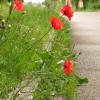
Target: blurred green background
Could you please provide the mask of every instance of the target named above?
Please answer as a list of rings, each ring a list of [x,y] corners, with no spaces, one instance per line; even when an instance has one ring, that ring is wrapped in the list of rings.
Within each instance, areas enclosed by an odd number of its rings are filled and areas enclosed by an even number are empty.
[[[74,9],[74,10],[78,10],[78,2],[81,0],[44,0],[46,1],[42,3],[47,6],[49,8],[58,8],[60,6],[64,5],[66,3],[70,2],[72,5]],[[92,10],[96,10],[100,9],[100,0],[82,0],[84,5],[82,10],[88,10],[88,9]],[[8,2],[6,1],[10,2],[12,0],[0,0],[0,3],[4,2]],[[23,0],[23,1],[24,1],[25,0]]]

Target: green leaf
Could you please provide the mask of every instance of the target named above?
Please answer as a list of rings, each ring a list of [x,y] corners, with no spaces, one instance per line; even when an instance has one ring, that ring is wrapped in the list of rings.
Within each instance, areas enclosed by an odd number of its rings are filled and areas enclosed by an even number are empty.
[[[86,78],[80,78],[79,76],[75,75],[76,79],[77,79],[79,84],[77,85],[79,86],[83,84],[88,83],[88,79]]]

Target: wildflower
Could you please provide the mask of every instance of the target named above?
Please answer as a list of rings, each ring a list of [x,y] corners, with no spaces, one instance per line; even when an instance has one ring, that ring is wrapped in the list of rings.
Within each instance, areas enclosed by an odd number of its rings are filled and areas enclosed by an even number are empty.
[[[64,26],[63,22],[54,16],[50,19],[50,23],[51,23],[53,28],[56,30],[58,30],[64,27]]]
[[[68,17],[68,18],[70,21],[72,16],[73,18],[73,13],[72,9],[70,5],[67,5],[63,6],[60,10],[60,11],[64,16]]]
[[[12,27],[10,23],[8,26],[8,28],[11,28]]]
[[[1,20],[2,24],[5,24],[7,22],[5,21],[7,20],[3,19]]]
[[[64,64],[64,73],[67,74],[72,74],[73,72],[73,63],[70,61],[65,61]]]
[[[15,0],[14,5],[15,3],[15,7],[17,11],[23,11],[24,9],[23,2],[20,0]]]

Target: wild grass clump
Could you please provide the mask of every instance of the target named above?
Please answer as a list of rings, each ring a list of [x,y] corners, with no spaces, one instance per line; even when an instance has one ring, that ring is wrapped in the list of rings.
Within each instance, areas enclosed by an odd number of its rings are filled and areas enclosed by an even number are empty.
[[[55,15],[59,18],[61,18],[61,17],[57,11],[39,7],[34,7],[30,5],[27,5],[24,12],[18,12],[14,10],[11,15],[7,18],[8,14],[7,13],[7,6],[2,8],[6,10],[1,10],[0,25],[0,98],[5,99],[7,100],[9,95],[8,95],[12,90],[16,88],[17,84],[21,82],[27,75],[30,75],[30,73],[38,79],[39,78],[40,79],[37,87],[33,95],[34,100],[48,100],[52,98],[52,96],[61,95],[68,100],[74,100],[73,98],[75,97],[76,93],[76,89],[77,85],[79,85],[84,81],[78,77],[75,73],[75,71],[73,74],[69,75],[64,74],[63,69],[63,65],[56,64],[61,60],[72,60],[74,65],[76,61],[77,57],[76,53],[73,52],[72,43],[70,32],[70,26],[69,22],[62,18],[63,22],[64,20],[65,28],[62,29],[56,32],[53,28],[44,38],[41,39],[45,34],[51,26],[49,20],[51,16]]]

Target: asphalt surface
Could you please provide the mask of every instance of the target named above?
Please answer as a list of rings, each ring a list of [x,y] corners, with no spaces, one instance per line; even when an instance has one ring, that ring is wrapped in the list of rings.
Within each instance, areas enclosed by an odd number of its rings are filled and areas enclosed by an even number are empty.
[[[82,54],[79,58],[79,63],[77,69],[77,73],[81,75],[83,77],[87,77],[89,79],[89,83],[87,84],[85,84],[78,88],[78,92],[79,94],[77,100],[100,100],[100,12],[76,12],[73,18],[71,24],[72,22],[72,34],[73,40],[75,43],[76,44],[75,47],[76,52],[82,52]]]

